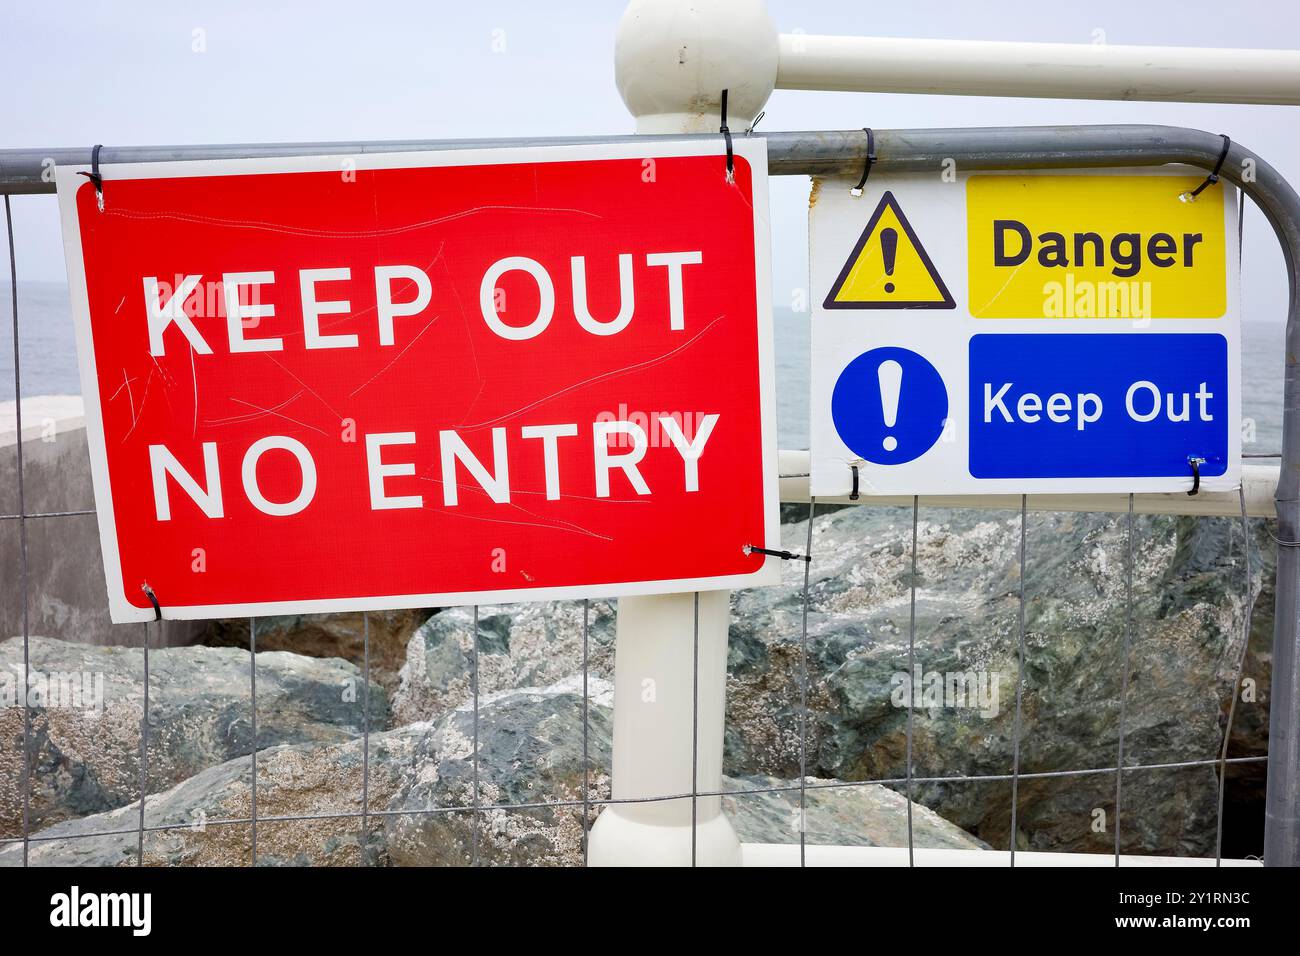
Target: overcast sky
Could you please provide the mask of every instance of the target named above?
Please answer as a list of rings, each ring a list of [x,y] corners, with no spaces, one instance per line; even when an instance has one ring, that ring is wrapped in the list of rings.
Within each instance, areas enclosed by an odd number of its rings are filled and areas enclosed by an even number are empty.
[[[3,0],[0,18],[0,144],[11,146],[121,145],[627,133],[632,124],[613,84],[613,36],[625,4],[619,0],[457,2],[293,2],[269,0],[20,3]],[[1264,0],[1232,6],[1201,0],[1162,4],[1116,0],[989,3],[912,1],[896,4],[811,0],[768,0],[771,14],[781,32],[1076,42],[1255,47],[1300,44],[1300,6],[1292,0]],[[765,130],[1163,122],[1226,133],[1260,153],[1293,182],[1300,182],[1300,112],[1296,108],[1020,100],[777,91],[766,108]],[[806,287],[806,180],[785,177],[772,181],[776,304],[789,303],[791,289]],[[1244,307],[1250,321],[1282,321],[1287,299],[1281,254],[1263,217],[1252,211],[1246,221]],[[19,197],[14,200],[20,278],[63,280],[64,270],[53,197]],[[194,53],[197,29],[207,49]]]

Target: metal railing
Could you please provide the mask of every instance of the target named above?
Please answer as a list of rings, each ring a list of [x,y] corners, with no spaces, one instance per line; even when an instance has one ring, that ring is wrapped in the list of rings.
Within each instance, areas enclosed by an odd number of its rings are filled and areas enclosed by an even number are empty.
[[[371,817],[471,813],[476,821],[469,862],[479,863],[478,828],[485,812],[566,807],[582,808],[585,834],[591,808],[624,803],[648,803],[775,792],[799,793],[802,820],[808,791],[882,785],[906,787],[908,798],[908,855],[913,860],[912,799],[916,784],[1009,781],[1016,795],[1021,780],[1113,774],[1116,782],[1116,863],[1120,863],[1119,804],[1124,773],[1215,765],[1220,773],[1216,858],[1221,853],[1223,799],[1227,766],[1268,760],[1264,862],[1275,866],[1300,863],[1300,647],[1300,428],[1300,324],[1297,320],[1297,260],[1300,249],[1300,201],[1291,187],[1262,159],[1234,142],[1221,172],[1255,201],[1278,233],[1287,263],[1291,293],[1287,329],[1282,464],[1275,484],[1278,552],[1269,757],[1227,758],[1227,746],[1241,682],[1240,661],[1221,753],[1203,760],[1135,765],[1125,761],[1122,735],[1114,766],[1027,773],[1020,769],[1021,699],[1024,682],[1025,543],[1027,512],[1035,507],[1056,507],[1054,501],[1018,497],[1020,520],[1017,699],[1013,765],[1009,774],[918,776],[913,773],[912,702],[909,695],[906,770],[904,777],[811,783],[807,778],[808,586],[805,578],[801,644],[800,779],[797,785],[714,791],[693,786],[691,792],[624,799],[593,797],[589,787],[591,764],[588,734],[589,606],[583,602],[583,799],[499,804],[482,803],[478,763],[479,705],[477,607],[470,673],[474,733],[472,805],[393,810],[370,808],[369,618],[364,618],[363,786],[361,811],[299,815],[257,814],[256,675],[257,620],[250,620],[250,708],[253,725],[252,798],[249,817],[205,821],[206,826],[249,826],[252,836],[250,862],[257,863],[257,823],[354,818],[361,822],[363,862]],[[931,171],[952,160],[962,169],[1093,168],[1185,164],[1211,170],[1219,160],[1222,138],[1193,130],[1143,126],[874,131],[879,173]],[[17,405],[18,514],[0,516],[18,523],[22,566],[24,687],[30,670],[28,613],[27,521],[90,513],[85,511],[27,512],[23,481],[19,312],[10,195],[53,192],[52,164],[89,164],[91,147],[85,148],[0,150],[0,191],[5,197],[13,303],[14,382]],[[369,153],[620,141],[646,142],[646,137],[596,137],[579,139],[432,141],[103,148],[100,163]],[[772,174],[817,176],[859,171],[866,155],[867,137],[863,131],[766,133]],[[31,707],[24,692],[23,751],[23,837],[0,840],[0,845],[22,843],[24,864],[32,842],[138,834],[137,863],[145,863],[144,834],[188,828],[188,824],[146,826],[149,715],[148,696],[149,626],[143,625],[145,707],[141,727],[141,776],[138,824],[134,828],[56,837],[30,833]],[[1149,511],[1226,514],[1228,502],[1203,495],[1204,502],[1183,498],[1159,508],[1159,496],[1109,496],[1104,510],[1117,510],[1126,497],[1131,573],[1133,517],[1142,499],[1154,499]],[[1244,529],[1250,514],[1268,514],[1259,501],[1273,481],[1271,471],[1248,471],[1238,502]],[[806,489],[796,453],[783,453],[783,498],[808,501]],[[912,498],[910,665],[915,646],[916,526],[922,499]],[[1129,574],[1126,655],[1131,648],[1131,578]],[[809,555],[817,502],[809,502]],[[805,830],[800,824],[800,858],[804,858]],[[965,504],[988,508],[988,500],[976,499]],[[1016,862],[1013,824],[1011,862]]]

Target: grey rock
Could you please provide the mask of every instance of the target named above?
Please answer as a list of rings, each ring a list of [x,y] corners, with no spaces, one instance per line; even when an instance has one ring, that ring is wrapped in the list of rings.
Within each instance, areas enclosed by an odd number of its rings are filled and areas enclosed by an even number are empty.
[[[477,641],[480,693],[552,684],[582,669],[582,637],[584,608],[582,602],[548,602],[479,607]],[[473,608],[449,608],[433,615],[418,629],[408,644],[392,706],[397,723],[437,718],[469,700],[472,656]],[[588,663],[591,676],[612,680],[615,609],[611,601],[592,600],[588,611]]]
[[[386,807],[410,762],[413,744],[429,729],[425,724],[370,735],[368,789],[363,784],[363,740],[354,738],[341,743],[280,745],[258,753],[256,865],[348,866],[363,863],[362,846],[367,846],[366,863],[385,864],[381,824],[376,817],[362,821],[363,791],[368,797],[368,810]],[[144,865],[183,865],[247,866],[253,862],[251,756],[210,767],[145,801]],[[139,802],[110,811],[60,823],[40,832],[29,849],[31,865],[136,866],[139,858]],[[11,844],[0,850],[0,866],[22,865],[21,844]]]
[[[608,799],[612,699],[608,683],[591,680],[587,738],[589,770],[584,778],[582,700],[578,679],[571,678],[550,687],[502,692],[480,702],[479,731],[479,802],[486,805],[560,803],[564,806],[487,810],[476,827],[474,816],[460,811],[386,816],[387,851],[393,862],[406,865],[465,865],[475,858],[490,865],[576,865],[582,862],[583,792],[591,802]],[[473,806],[473,711],[464,705],[448,715],[416,744],[414,766],[391,806],[397,811]],[[876,784],[858,787],[809,790],[807,824],[809,841],[842,845],[906,845],[906,799]],[[738,792],[723,799],[742,842],[799,842],[793,823],[798,805],[798,784],[764,777],[724,780],[724,789]],[[930,811],[918,806],[914,815],[918,845],[978,849],[984,845]],[[598,807],[590,806],[587,820],[594,822]]]
[[[272,616],[257,618],[257,646],[259,651],[285,651],[320,658],[342,658],[360,667],[364,666],[367,641],[369,646],[370,679],[391,693],[398,685],[397,673],[404,662],[411,636],[432,612],[418,609]],[[213,621],[199,636],[198,642],[210,646],[249,647],[249,618]]]
[[[914,769],[918,777],[1007,775],[1013,767],[1018,639],[1019,515],[922,508],[918,530],[916,654],[923,681],[914,721]],[[817,513],[810,595],[808,770],[820,778],[863,781],[905,776],[907,649],[910,614],[911,510],[845,506]],[[1130,685],[1124,714],[1129,764],[1179,763],[1217,758],[1245,627],[1246,579],[1239,520],[1136,516]],[[1030,513],[1027,538],[1025,691],[1022,699],[1020,769],[1027,774],[1114,767],[1118,746],[1126,596],[1127,517],[1122,515]],[[726,769],[737,776],[764,775],[787,779],[799,774],[800,631],[802,615],[802,567],[789,561],[782,586],[734,593],[730,635]],[[478,649],[485,693],[556,680],[581,668],[581,604],[555,603],[480,609]],[[1212,854],[1217,804],[1217,772],[1206,766],[1126,772],[1121,816],[1124,848],[1131,853]],[[1019,782],[1017,845],[1028,849],[1105,852],[1114,847],[1115,775],[1105,773],[1084,777],[1028,777]],[[470,690],[470,611],[444,611],[429,620],[411,642],[394,708],[402,720],[435,718],[464,703]],[[1253,615],[1245,671],[1254,699],[1239,702],[1233,729],[1232,756],[1257,756],[1266,752],[1274,555],[1269,522],[1251,521]],[[1010,782],[919,782],[918,800],[994,846],[1010,845]],[[1228,820],[1258,818],[1264,764],[1244,764],[1229,770]],[[609,606],[593,601],[589,646],[593,676],[611,679],[614,617]],[[952,691],[997,689],[996,701],[926,700],[924,677],[953,677]],[[807,506],[785,509],[784,546],[802,552],[807,528]]]
[[[368,864],[445,865],[577,865],[583,861],[583,785],[592,804],[609,797],[610,689],[602,680],[590,681],[586,770],[584,774],[581,684],[574,679],[544,688],[527,688],[485,696],[480,702],[476,769],[472,707],[459,707],[436,723],[422,722],[369,736],[368,808],[370,813],[362,837],[363,741],[275,746],[258,754],[258,801],[257,861],[259,865],[355,865],[364,859]],[[250,759],[238,759],[208,769],[145,801],[145,865],[246,865],[252,860]],[[812,842],[865,845],[905,845],[907,800],[881,786],[809,789],[808,834]],[[49,827],[29,847],[33,864],[130,865],[137,861],[139,806],[135,804]],[[798,803],[798,784],[769,778],[726,779],[726,804],[743,842],[798,842],[792,823]],[[913,808],[918,845],[980,849],[983,845],[924,808]],[[21,845],[0,848],[0,865],[21,865]],[[473,815],[477,768],[479,805],[494,807]],[[593,823],[600,806],[590,805],[587,820]]]
[[[847,787],[840,781],[809,777],[805,784],[805,842],[810,845],[902,847],[908,846],[907,797],[880,784],[863,784]],[[800,795],[798,782],[760,775],[745,777],[724,777],[724,788],[735,792],[723,797],[723,808],[743,843],[797,844]],[[913,804],[913,841],[917,848],[988,849],[986,845],[924,806]]]
[[[143,652],[141,648],[93,647],[40,637],[30,638],[31,704],[30,748],[32,772],[29,824],[32,831],[71,817],[80,817],[123,806],[139,797],[141,724],[143,712]],[[249,654],[245,650],[196,646],[150,650],[150,715],[147,793],[161,791],[216,765],[253,751]],[[325,743],[350,739],[362,731],[364,689],[358,668],[346,662],[271,652],[257,654],[257,745],[260,749],[284,743]],[[0,642],[0,836],[21,835],[23,796],[23,645],[20,637]],[[381,687],[370,685],[370,727],[380,729],[388,727],[388,701]]]
[[[911,510],[859,508],[838,511],[816,520],[810,593],[808,765],[811,773],[849,780],[890,779],[905,775]],[[1136,523],[1131,674],[1124,719],[1128,763],[1170,763],[1217,758],[1233,679],[1244,636],[1246,586],[1240,521],[1138,516]],[[1114,767],[1118,742],[1125,622],[1126,516],[1030,513],[1027,540],[1025,688],[1022,700],[1020,770],[1028,773]],[[997,706],[966,707],[951,695],[918,699],[914,719],[914,763],[916,776],[997,775],[1012,771],[1018,641],[1019,515],[921,510],[918,535],[915,663],[924,675],[972,675],[997,688]],[[730,636],[726,766],[732,772],[789,775],[799,768],[799,683],[802,570],[790,568],[782,587],[737,593]],[[1213,767],[1126,772],[1121,820],[1126,851],[1181,855],[1213,854],[1217,781]],[[1085,777],[1024,779],[1019,786],[1017,846],[1025,849],[1099,851],[1113,848],[1114,773]],[[1259,700],[1239,703],[1233,753],[1262,753],[1266,729],[1267,649],[1271,642],[1272,547],[1264,522],[1251,522],[1253,591],[1259,593],[1246,675],[1257,683]],[[931,783],[918,785],[918,800],[998,848],[1010,844],[1010,783]],[[803,549],[806,521],[785,525],[786,547]]]
[[[487,863],[566,864],[581,860],[583,793],[596,802],[608,795],[608,684],[612,671],[614,616],[609,603],[592,601],[588,634],[592,701],[587,731],[590,771],[584,792],[581,705],[575,676],[582,662],[582,603],[569,602],[480,609],[477,634],[468,609],[441,611],[422,624],[408,645],[394,704],[399,721],[428,720],[372,738],[374,762],[371,809],[401,811],[372,821],[370,862],[464,864],[475,855]],[[1126,621],[1126,517],[1033,513],[1029,516],[1025,675],[1021,717],[1017,846],[1024,849],[1110,852],[1116,812],[1114,773],[1075,777],[1034,775],[1113,766],[1118,743]],[[1010,845],[1010,781],[960,782],[924,779],[1008,774],[1013,760],[1018,642],[1018,514],[946,512],[923,508],[918,533],[915,661],[922,673],[991,679],[997,700],[953,701],[960,682],[916,703],[913,746],[917,801],[939,814],[913,813],[927,824],[920,845]],[[911,510],[841,508],[817,517],[810,594],[807,768],[813,782],[893,780],[905,774],[911,557]],[[1234,520],[1137,517],[1130,680],[1123,713],[1128,761],[1147,765],[1216,758],[1246,626],[1246,577],[1240,523]],[[799,775],[802,568],[789,563],[782,586],[734,594],[730,646],[726,764],[729,789],[767,789]],[[1122,835],[1127,852],[1197,855],[1213,853],[1217,794],[1214,767],[1132,770],[1123,781]],[[1254,693],[1238,705],[1232,740],[1233,755],[1262,754],[1266,749],[1273,559],[1270,522],[1251,522],[1251,591],[1257,596],[1244,669]],[[866,785],[809,789],[809,838],[814,842],[900,844],[901,794]],[[271,768],[301,764],[314,784],[280,788],[283,807],[353,806],[355,744],[310,742],[261,755]],[[726,797],[743,839],[759,843],[793,839],[791,791]],[[268,862],[359,860],[356,821],[335,821],[325,842],[313,843],[305,823],[300,853],[287,844],[258,856]],[[469,673],[476,646],[480,667],[479,800],[513,807],[484,811],[475,826]],[[1229,775],[1228,814],[1256,812],[1263,765],[1236,766]],[[217,794],[209,813],[239,814],[236,781],[247,780],[246,761],[244,770],[200,786]],[[158,860],[234,859],[235,849],[197,850],[172,831]],[[120,747],[124,792],[134,796],[133,738]],[[785,546],[802,551],[807,525],[788,519]],[[181,673],[169,687],[193,687],[199,675]],[[177,806],[206,806],[190,790]],[[121,725],[133,734],[139,703]],[[297,822],[265,826],[292,832]]]
[[[448,811],[386,817],[385,824],[388,853],[398,865],[468,865],[476,856],[480,862],[495,865],[563,865],[582,861],[583,735],[580,681],[572,681],[546,688],[525,688],[482,696],[478,725],[478,801],[480,805],[560,803],[564,806],[485,810],[480,821],[468,813]],[[447,714],[415,746],[414,766],[392,804],[395,811],[415,811],[428,807],[461,808],[474,806],[474,724],[472,707],[463,705]],[[590,801],[604,798],[609,792],[608,761],[611,726],[609,686],[598,680],[588,683],[591,696],[587,737],[589,768],[586,791]],[[598,807],[589,807],[589,821],[594,822]]]

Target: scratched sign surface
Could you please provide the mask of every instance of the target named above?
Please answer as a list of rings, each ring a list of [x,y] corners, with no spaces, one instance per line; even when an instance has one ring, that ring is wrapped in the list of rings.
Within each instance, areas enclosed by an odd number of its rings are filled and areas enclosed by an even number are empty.
[[[56,171],[111,617],[118,622],[152,619],[147,584],[167,617],[190,618],[660,592],[771,583],[778,568],[744,545],[778,547],[765,150],[758,140],[736,143],[735,183],[727,182],[721,144],[629,145],[103,166],[102,209],[93,185],[73,167]]]

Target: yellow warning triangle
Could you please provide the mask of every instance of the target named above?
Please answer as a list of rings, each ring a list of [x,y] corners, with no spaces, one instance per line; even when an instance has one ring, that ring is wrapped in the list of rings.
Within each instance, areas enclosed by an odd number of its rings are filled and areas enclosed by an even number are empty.
[[[886,191],[879,203],[823,303],[824,309],[954,309],[955,302],[891,192]]]

